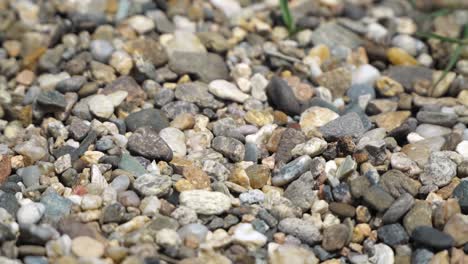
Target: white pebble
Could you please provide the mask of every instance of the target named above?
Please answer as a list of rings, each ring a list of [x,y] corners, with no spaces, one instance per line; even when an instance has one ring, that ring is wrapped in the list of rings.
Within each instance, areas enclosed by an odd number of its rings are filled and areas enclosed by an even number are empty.
[[[213,80],[209,85],[209,91],[213,94],[220,98],[230,100],[241,103],[245,102],[249,97],[249,96],[238,89],[235,84],[229,82],[224,80]]]
[[[44,204],[40,203],[29,203],[24,205],[18,210],[17,215],[18,223],[21,225],[34,224],[38,222],[42,217],[45,211],[45,207]]]

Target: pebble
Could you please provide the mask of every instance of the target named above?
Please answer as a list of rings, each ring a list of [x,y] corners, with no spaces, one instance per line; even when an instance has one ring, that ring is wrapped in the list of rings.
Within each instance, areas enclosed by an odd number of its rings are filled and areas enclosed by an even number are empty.
[[[468,241],[468,216],[460,213],[456,213],[448,220],[444,227],[443,232],[451,236],[454,240],[454,245],[458,247],[463,245],[467,243]]]
[[[414,229],[411,234],[411,237],[415,242],[437,250],[447,249],[453,246],[454,242],[453,238],[451,236],[431,227],[425,226],[419,226]]]
[[[383,222],[387,224],[394,223],[401,219],[405,214],[405,213],[409,211],[414,204],[414,199],[410,194],[406,193],[404,193],[396,200],[395,201],[385,213],[382,217]]]
[[[272,178],[272,184],[276,186],[282,186],[287,184],[296,179],[309,169],[312,164],[312,160],[309,156],[305,155],[299,157],[287,164],[278,171],[278,173],[274,174]]]
[[[372,207],[380,212],[382,212],[386,210],[391,206],[394,201],[394,198],[388,193],[381,188],[377,186],[373,186],[366,191],[365,192],[363,197],[365,202],[369,204]]]
[[[285,218],[279,222],[278,226],[279,230],[287,234],[292,235],[298,238],[302,241],[308,244],[312,245],[322,240],[322,236],[316,226],[310,224],[304,220],[297,218]]]
[[[316,199],[317,194],[313,191],[313,187],[315,184],[315,180],[313,176],[310,172],[307,172],[302,175],[296,180],[290,183],[284,192],[284,197],[288,198],[294,205],[300,207],[304,211],[309,210]]]
[[[299,102],[295,96],[293,90],[289,86],[286,81],[276,76],[274,76],[267,85],[266,90],[267,95],[268,99],[273,105],[277,109],[286,113],[286,114],[297,115],[301,113],[301,106]]]
[[[222,99],[230,100],[241,103],[245,102],[249,97],[250,96],[246,94],[239,90],[235,85],[235,84],[228,82],[224,80],[215,80],[209,83],[209,91],[216,96]]]
[[[245,152],[245,146],[238,140],[233,138],[221,136],[217,137],[215,137],[212,142],[212,145],[213,149],[219,152],[230,159],[235,162],[238,162],[244,160]]]
[[[32,202],[21,206],[17,213],[18,223],[21,225],[35,224],[36,223],[41,219],[44,213],[46,208],[45,207],[42,203],[36,203]]]
[[[86,236],[78,236],[72,240],[72,244],[71,249],[73,253],[74,254],[79,257],[99,258],[100,257],[105,254],[104,253],[104,246],[98,241],[90,237]]]
[[[140,34],[143,34],[150,31],[154,29],[155,25],[153,21],[149,18],[145,16],[141,15],[135,15],[126,20],[130,27],[131,27]]]
[[[431,111],[419,111],[416,117],[420,122],[425,123],[444,126],[449,127],[453,127],[457,121],[457,115],[452,113],[433,112]]]
[[[166,143],[171,149],[173,154],[173,157],[183,157],[185,156],[187,151],[185,143],[185,134],[177,128],[168,127],[163,129],[162,129],[159,134],[159,135]]]
[[[416,227],[421,226],[427,226],[431,227],[432,225],[432,210],[429,204],[424,201],[416,201],[415,204],[408,213],[404,216],[403,220],[403,224],[408,233],[408,234],[412,234],[413,231]]]
[[[319,261],[313,252],[302,247],[296,245],[290,244],[279,244],[275,249],[269,250],[269,258],[272,264],[300,263],[308,263],[315,264],[319,263]]]
[[[387,55],[388,59],[392,64],[396,65],[407,66],[411,66],[418,65],[418,61],[404,50],[400,48],[392,47],[387,50]]]
[[[113,114],[114,110],[114,106],[111,100],[109,100],[107,96],[103,95],[96,95],[92,97],[91,97],[88,103],[90,111],[97,117],[100,118],[107,119]]]
[[[108,61],[112,54],[114,50],[114,48],[111,43],[105,40],[92,40],[90,44],[90,50],[93,57],[98,61],[105,63]]]
[[[378,236],[381,241],[386,244],[392,246],[394,246],[408,243],[409,239],[409,237],[404,228],[401,224],[388,224],[390,225],[385,225],[379,228],[378,231]]]
[[[134,131],[141,127],[148,126],[157,130],[158,132],[164,128],[169,127],[169,122],[165,114],[161,110],[157,109],[145,109],[140,111],[132,113],[124,120],[129,131]]]
[[[158,197],[163,196],[169,193],[171,189],[172,185],[171,179],[167,176],[161,176],[149,174],[143,174],[136,179],[133,183],[133,188],[141,194],[147,196],[151,196],[153,195]]]
[[[253,249],[261,247],[267,243],[267,237],[253,228],[252,224],[246,223],[242,223],[238,225],[237,225],[232,236],[233,241],[234,241],[242,245],[244,245],[248,248],[253,248]]]
[[[468,181],[464,180],[465,181],[461,181],[459,185],[453,190],[453,197],[458,199],[462,212],[465,214],[468,212]]]
[[[333,225],[326,228],[325,229],[323,235],[322,246],[325,250],[329,251],[333,251],[341,249],[346,244],[348,240],[349,232],[348,226],[347,226],[343,224],[336,224],[338,225]]]
[[[327,108],[315,106],[313,106],[304,111],[301,115],[300,121],[299,123],[303,132],[306,133],[310,130],[320,127],[325,125],[331,121],[336,119],[340,116],[333,111]]]
[[[130,151],[136,154],[147,158],[153,160],[159,160],[170,161],[173,157],[173,153],[169,145],[158,135],[158,131],[155,129],[147,126],[138,129],[129,137],[127,146]]]
[[[275,1],[161,1],[97,0],[56,2],[23,0],[0,2],[0,29],[2,42],[0,54],[0,154],[0,263],[57,264],[121,263],[126,264],[173,263],[314,263],[468,263],[467,219],[468,123],[467,60],[462,58],[440,83],[434,84],[445,73],[439,68],[447,63],[453,45],[415,35],[418,26],[440,35],[457,38],[462,24],[459,10],[419,23],[412,14],[424,13],[431,8],[392,1],[288,1],[298,32],[289,32]]]
[[[185,206],[194,210],[197,214],[210,215],[215,215],[223,213],[231,208],[231,199],[226,195],[222,193],[218,192],[213,192],[202,190],[191,190],[182,192],[179,197],[181,205]]]
[[[373,256],[369,259],[372,263],[387,264],[395,263],[395,258],[393,250],[388,246],[382,243],[378,243],[380,244],[375,244],[373,248],[374,252]]]
[[[440,156],[436,156],[432,154],[430,155],[428,163],[425,165],[424,170],[420,177],[421,182],[425,185],[435,185],[440,187],[448,184],[453,177],[455,177],[457,170],[457,165],[453,161],[446,157]]]
[[[296,145],[291,151],[291,154],[295,156],[310,155],[308,156],[314,157],[320,154],[325,150],[327,146],[327,142],[321,139],[317,138],[313,138],[308,141],[304,143]]]
[[[366,130],[359,115],[353,112],[339,117],[329,122],[323,126],[319,129],[323,136],[327,141],[336,140],[339,138],[346,136],[358,137],[363,134]]]

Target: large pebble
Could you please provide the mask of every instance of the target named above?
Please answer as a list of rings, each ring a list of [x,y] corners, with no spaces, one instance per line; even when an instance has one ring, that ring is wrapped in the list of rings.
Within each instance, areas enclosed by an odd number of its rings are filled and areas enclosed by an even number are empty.
[[[279,230],[287,234],[294,236],[298,238],[302,241],[308,244],[312,245],[318,242],[322,239],[319,229],[315,226],[304,220],[297,218],[285,218],[279,222],[278,226]]]
[[[38,222],[42,217],[45,211],[45,206],[41,203],[36,203],[32,202],[22,206],[18,211],[17,214],[18,223],[21,225],[34,224]]]
[[[107,119],[113,114],[114,110],[114,106],[112,102],[107,96],[103,95],[97,95],[93,96],[89,99],[88,104],[90,110],[96,117],[100,118]]]
[[[309,170],[312,163],[312,159],[308,155],[304,155],[299,157],[287,164],[279,170],[279,172],[274,175],[272,179],[272,184],[276,186],[283,186],[296,179],[300,176],[305,172]]]
[[[208,215],[215,215],[223,213],[231,208],[231,199],[226,195],[220,192],[213,192],[202,190],[192,190],[190,191],[185,191],[180,194],[179,199],[181,205],[188,207],[194,210],[199,214]]]
[[[150,127],[143,127],[138,129],[129,137],[127,146],[130,151],[134,153],[142,156],[149,159],[154,160],[161,160],[168,161],[172,160],[173,156],[173,152],[169,146],[159,135],[157,130]]]
[[[172,184],[170,177],[166,176],[162,176],[149,174],[145,174],[138,177],[133,183],[134,188],[141,194],[147,196],[156,196],[158,197],[166,195],[171,190]]]
[[[79,236],[73,239],[71,249],[74,254],[79,257],[99,258],[100,257],[104,254],[104,245],[100,242],[90,237],[86,236]]]
[[[159,134],[159,135],[167,144],[171,149],[174,157],[183,157],[185,156],[187,151],[185,143],[185,135],[183,132],[176,128],[171,127],[167,127],[167,128],[162,129]]]
[[[241,103],[245,102],[249,97],[249,96],[238,89],[235,84],[229,82],[224,80],[213,80],[209,85],[209,91],[213,94],[222,99],[230,100]]]

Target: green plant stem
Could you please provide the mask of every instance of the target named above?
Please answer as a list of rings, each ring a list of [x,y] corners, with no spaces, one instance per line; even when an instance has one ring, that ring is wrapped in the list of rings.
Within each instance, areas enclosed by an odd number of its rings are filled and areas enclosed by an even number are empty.
[[[283,21],[287,27],[290,34],[292,34],[296,31],[296,27],[294,19],[291,14],[289,7],[288,0],[279,0],[282,17]]]
[[[454,67],[458,60],[461,55],[463,47],[467,43],[466,41],[468,38],[468,24],[463,25],[462,39],[457,44],[457,45],[454,51],[450,57],[450,59],[444,70],[444,71],[442,75],[437,81],[434,85],[434,87],[438,87],[437,86],[447,75],[450,70]]]

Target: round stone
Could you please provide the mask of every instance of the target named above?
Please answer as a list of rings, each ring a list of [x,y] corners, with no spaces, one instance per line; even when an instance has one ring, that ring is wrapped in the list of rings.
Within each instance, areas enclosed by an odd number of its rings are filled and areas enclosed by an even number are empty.
[[[25,205],[24,205],[18,210],[17,215],[18,223],[21,225],[34,224],[38,222],[42,217],[45,211],[45,206],[41,203],[29,203]]]

